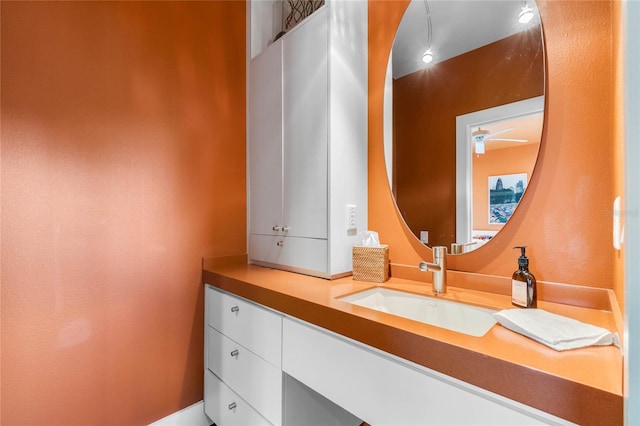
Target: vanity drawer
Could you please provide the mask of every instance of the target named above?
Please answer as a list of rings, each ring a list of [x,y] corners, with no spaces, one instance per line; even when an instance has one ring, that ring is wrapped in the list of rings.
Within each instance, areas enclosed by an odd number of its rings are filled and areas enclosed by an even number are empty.
[[[282,413],[282,371],[250,351],[246,348],[210,327],[207,327],[207,340],[208,344],[207,359],[207,368],[211,371],[239,395],[269,420],[275,424],[281,423]]]
[[[248,425],[263,426],[270,426],[271,424],[248,404],[214,375],[211,371],[205,370],[204,405],[205,414],[214,421],[217,426],[244,426]]]
[[[312,272],[316,275],[325,277],[329,275],[328,264],[328,243],[326,239],[263,235],[251,234],[249,238],[249,258],[252,263],[263,264],[270,266],[278,266],[282,269],[286,269],[297,272]]]
[[[206,286],[206,308],[207,324],[279,368],[281,364],[281,344],[282,316],[246,301],[218,290],[210,286]]]

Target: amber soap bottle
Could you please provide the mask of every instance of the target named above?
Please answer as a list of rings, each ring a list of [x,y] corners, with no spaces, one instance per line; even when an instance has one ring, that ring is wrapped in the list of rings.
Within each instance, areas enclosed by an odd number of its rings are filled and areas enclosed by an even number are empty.
[[[536,280],[534,276],[529,270],[529,260],[526,256],[526,246],[515,246],[514,249],[521,249],[521,255],[518,259],[518,270],[516,270],[512,276],[512,304],[519,307],[528,308],[535,308],[537,305]]]

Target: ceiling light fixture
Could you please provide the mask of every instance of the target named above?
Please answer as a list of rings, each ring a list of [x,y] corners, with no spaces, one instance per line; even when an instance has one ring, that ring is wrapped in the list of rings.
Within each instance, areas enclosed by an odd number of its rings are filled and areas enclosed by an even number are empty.
[[[526,1],[527,0],[523,0],[522,3],[522,7],[520,12],[518,16],[518,22],[524,24],[528,23],[533,19],[534,15],[533,9],[529,7]]]
[[[479,127],[478,129],[472,132],[472,140],[475,142],[484,142],[484,140],[490,136],[490,132],[486,129],[482,129]]]
[[[434,58],[433,52],[431,48],[432,38],[432,28],[431,15],[427,0],[424,0],[425,9],[427,22],[427,48],[422,57],[422,61],[426,64],[428,64],[432,62]]]
[[[427,64],[428,64],[433,61],[433,54],[430,48],[423,54],[422,61]]]
[[[475,153],[478,155],[485,153],[485,147],[484,142],[490,135],[489,130],[479,128],[477,130],[472,132],[472,136],[471,138],[474,143],[475,141]]]

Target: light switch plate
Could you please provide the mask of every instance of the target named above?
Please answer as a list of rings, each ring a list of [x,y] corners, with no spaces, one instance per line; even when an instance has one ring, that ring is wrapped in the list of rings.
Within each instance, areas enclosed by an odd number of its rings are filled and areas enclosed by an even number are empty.
[[[353,204],[348,204],[347,207],[347,231],[357,231],[357,206]]]

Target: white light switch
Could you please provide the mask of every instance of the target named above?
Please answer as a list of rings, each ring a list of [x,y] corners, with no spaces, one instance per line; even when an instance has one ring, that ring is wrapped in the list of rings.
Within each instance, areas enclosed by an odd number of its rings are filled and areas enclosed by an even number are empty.
[[[347,231],[357,231],[357,206],[352,204],[348,204],[347,207]]]

